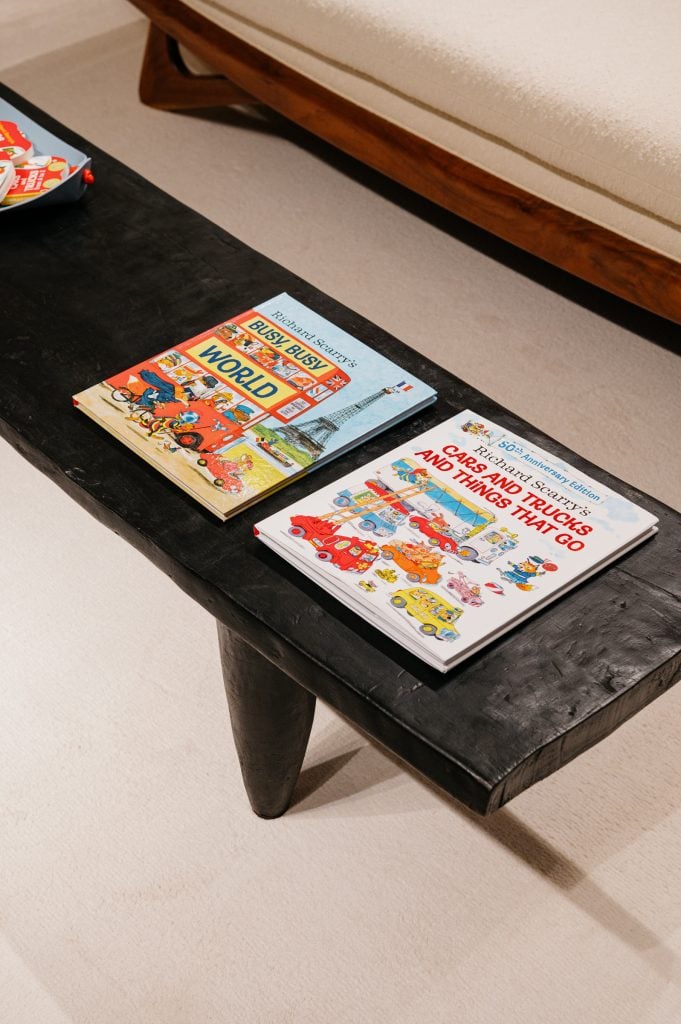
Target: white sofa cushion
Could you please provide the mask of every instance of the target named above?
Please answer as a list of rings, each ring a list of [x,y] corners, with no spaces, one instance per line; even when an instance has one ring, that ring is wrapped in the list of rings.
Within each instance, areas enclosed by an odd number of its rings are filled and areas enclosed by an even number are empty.
[[[659,0],[653,6],[640,0],[612,0],[595,6],[591,0],[575,0],[569,5],[551,0],[527,0],[510,5],[504,0],[419,0],[289,0],[284,4],[261,0],[189,0],[192,7],[273,56],[366,107],[504,179],[674,258],[681,259],[681,119],[676,112],[681,89],[681,66],[676,45],[681,37],[681,4]]]

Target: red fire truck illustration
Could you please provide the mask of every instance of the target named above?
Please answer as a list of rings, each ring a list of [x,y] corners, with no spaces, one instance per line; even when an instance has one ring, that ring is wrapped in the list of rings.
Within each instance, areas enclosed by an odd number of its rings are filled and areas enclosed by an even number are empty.
[[[335,536],[327,539],[316,551],[316,556],[319,560],[331,562],[342,570],[361,573],[368,569],[377,558],[379,554],[378,546],[371,541],[365,541],[355,537]]]
[[[361,492],[363,498],[356,503],[351,499],[349,505],[318,516],[298,515],[291,517],[289,531],[292,536],[308,541],[316,548],[317,555],[320,559],[332,562],[340,568],[363,572],[380,554],[378,546],[370,541],[343,535],[339,532],[344,525],[357,520],[363,523],[368,512],[376,513],[396,505],[402,507],[402,501],[421,492],[417,486],[411,485],[398,491],[391,491],[381,488]]]
[[[315,557],[322,561],[330,562],[343,571],[365,572],[379,556],[379,549],[375,543],[351,536],[344,536],[337,533],[338,525],[325,518],[299,515],[291,518],[290,535],[306,540],[315,547]]]

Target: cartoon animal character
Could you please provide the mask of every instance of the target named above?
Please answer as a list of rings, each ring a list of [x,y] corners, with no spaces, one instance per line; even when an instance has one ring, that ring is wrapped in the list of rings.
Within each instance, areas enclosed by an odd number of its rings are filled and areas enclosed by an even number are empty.
[[[490,431],[486,429],[484,423],[470,420],[463,425],[462,430],[475,436],[490,438]]]
[[[455,592],[463,604],[473,607],[478,607],[483,606],[484,602],[481,596],[481,588],[479,584],[474,581],[469,579],[461,570],[455,575],[451,573],[446,585],[447,588]]]
[[[162,356],[154,360],[158,365],[164,369],[171,369],[177,366],[181,363],[181,357],[177,351],[171,351],[166,353]]]
[[[511,569],[504,571],[497,569],[502,578],[516,585],[519,590],[530,591],[536,588],[530,581],[539,576],[544,575],[546,571],[555,571],[557,566],[539,557],[533,555],[518,563],[507,562]]]
[[[169,381],[152,371],[144,369],[139,372],[139,376],[148,386],[139,396],[126,388],[117,389],[121,395],[129,395],[128,400],[141,408],[144,408],[153,413],[158,405],[177,402],[187,405],[188,401],[181,389],[176,387],[174,383]]]
[[[235,345],[238,349],[254,358],[259,351],[263,348],[263,343],[244,334],[245,335],[236,335],[233,340]]]
[[[234,406],[230,406],[230,402],[232,398],[231,394],[224,397],[218,398],[213,401],[213,406],[216,412],[226,419],[237,424],[247,423],[253,414],[253,409],[245,404],[241,403]]]
[[[314,378],[299,372],[292,376],[287,378],[289,384],[290,384],[298,390],[304,390],[315,382]]]
[[[443,551],[453,553],[457,551],[458,545],[452,534],[451,528],[443,517],[438,514],[430,518],[420,515],[412,515],[409,520],[409,526],[413,529],[418,530],[426,536],[428,544],[439,547]]]
[[[393,584],[398,581],[398,574],[392,569],[376,569],[374,571],[377,576],[386,583]]]
[[[235,324],[230,322],[222,325],[215,330],[217,336],[226,341],[236,341],[236,339],[243,336],[243,330]]]
[[[252,358],[261,365],[268,369],[272,369],[281,359],[281,355],[266,346],[262,346],[259,351],[252,354]]]
[[[195,376],[195,370],[190,369],[189,367],[185,365],[177,368],[174,372],[175,379],[182,384],[191,383]]]
[[[421,467],[417,467],[412,469],[397,469],[397,474],[400,479],[411,484],[415,485],[424,490],[429,486],[429,476],[428,471]]]
[[[432,584],[439,582],[440,576],[438,570],[444,558],[442,554],[423,544],[406,541],[383,545],[381,549],[382,558],[389,560],[394,559],[397,565],[405,571],[410,582],[416,582]]]

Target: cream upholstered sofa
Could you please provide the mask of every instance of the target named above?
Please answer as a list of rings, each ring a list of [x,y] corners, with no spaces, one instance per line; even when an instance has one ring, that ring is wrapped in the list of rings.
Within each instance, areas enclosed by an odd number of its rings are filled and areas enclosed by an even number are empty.
[[[153,21],[141,84],[142,98],[156,106],[173,107],[257,99],[442,205],[534,253],[636,303],[681,322],[681,5],[667,0],[525,0],[520,4],[501,0],[247,0],[133,0]],[[181,43],[230,81],[191,76],[174,43]]]

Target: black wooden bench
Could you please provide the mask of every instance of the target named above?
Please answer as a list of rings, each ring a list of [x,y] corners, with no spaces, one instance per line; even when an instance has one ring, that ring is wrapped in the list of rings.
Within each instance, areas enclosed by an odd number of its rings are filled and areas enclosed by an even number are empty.
[[[282,267],[260,255],[6,90],[0,92],[57,134],[93,156],[97,184],[78,205],[13,213],[4,223],[0,262],[4,359],[0,398],[0,433],[105,525],[115,530],[162,569],[217,620],[232,724],[248,792],[256,814],[274,818],[287,808],[305,751],[317,696],[479,814],[491,812],[601,739],[672,684],[681,666],[681,516],[588,463]],[[345,609],[253,539],[253,522],[466,406],[543,446],[653,512],[660,520],[659,535],[445,676],[433,671]],[[436,387],[440,398],[434,407],[224,524],[72,407],[71,394],[280,291],[287,291]]]

